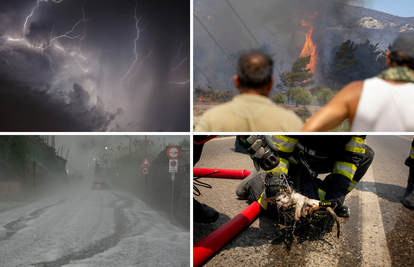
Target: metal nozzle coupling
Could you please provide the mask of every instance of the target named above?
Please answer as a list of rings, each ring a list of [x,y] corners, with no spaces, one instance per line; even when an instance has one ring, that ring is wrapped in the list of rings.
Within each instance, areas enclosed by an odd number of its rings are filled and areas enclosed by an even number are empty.
[[[262,147],[264,147],[265,151],[263,156],[260,160],[259,158],[259,164],[262,169],[266,171],[271,170],[277,167],[278,166],[280,161],[278,155],[275,155],[275,154],[270,148],[267,144],[266,139],[265,141],[265,136],[262,135],[259,137],[262,141]]]

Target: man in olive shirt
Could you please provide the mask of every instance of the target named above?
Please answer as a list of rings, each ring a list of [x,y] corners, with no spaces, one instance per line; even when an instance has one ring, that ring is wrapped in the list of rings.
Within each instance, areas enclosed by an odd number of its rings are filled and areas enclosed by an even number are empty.
[[[241,93],[228,102],[220,105],[207,111],[195,127],[195,132],[293,132],[297,132],[301,130],[302,126],[302,120],[295,114],[278,106],[268,97],[274,81],[274,77],[272,77],[273,65],[273,60],[264,52],[252,50],[243,54],[238,60],[237,69],[237,75],[234,76],[234,84]]]

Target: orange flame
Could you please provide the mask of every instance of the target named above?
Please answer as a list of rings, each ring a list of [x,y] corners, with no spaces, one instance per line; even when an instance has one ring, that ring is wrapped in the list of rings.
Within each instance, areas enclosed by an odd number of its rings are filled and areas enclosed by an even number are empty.
[[[306,41],[304,46],[300,55],[300,57],[306,57],[310,55],[311,55],[310,63],[305,67],[310,68],[312,73],[316,72],[315,71],[317,59],[316,46],[312,41],[311,35],[312,37],[313,28],[311,24],[302,19],[302,26],[304,26],[308,27],[308,31],[306,35]],[[313,13],[315,14],[309,16],[309,18],[318,18],[318,12]]]
[[[200,101],[204,101],[205,99],[205,97],[203,95],[202,93],[199,99]]]

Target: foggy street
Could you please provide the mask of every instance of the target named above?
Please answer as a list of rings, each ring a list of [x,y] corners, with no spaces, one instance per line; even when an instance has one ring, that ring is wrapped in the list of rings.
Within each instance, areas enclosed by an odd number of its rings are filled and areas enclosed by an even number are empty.
[[[0,212],[0,266],[162,266],[188,266],[190,254],[189,249],[190,234],[188,230],[177,227],[159,213],[155,211],[134,196],[111,190],[91,190],[91,181],[84,181],[71,189],[37,201],[33,201],[28,205]]]
[[[205,262],[201,266],[413,266],[414,234],[413,230],[414,211],[406,209],[401,203],[407,183],[409,168],[403,164],[410,151],[412,137],[392,136],[368,136],[366,142],[375,152],[374,161],[361,181],[351,193],[347,196],[344,204],[350,208],[351,214],[348,219],[339,218],[341,226],[341,236],[337,238],[336,226],[320,240],[300,240],[299,236],[295,236],[289,252],[287,248],[286,240],[281,240],[279,228],[275,219],[263,213],[249,226],[241,232]],[[212,189],[199,187],[202,196],[194,196],[198,201],[216,209],[220,215],[219,220],[211,224],[204,224],[194,223],[193,243],[196,243],[240,213],[249,206],[251,200],[239,200],[236,195],[236,188],[241,179],[201,178],[200,181],[211,185]],[[248,155],[234,151],[236,137],[218,137],[206,143],[199,162],[194,167],[199,168],[236,169],[246,169],[250,171],[254,169],[252,161]]]

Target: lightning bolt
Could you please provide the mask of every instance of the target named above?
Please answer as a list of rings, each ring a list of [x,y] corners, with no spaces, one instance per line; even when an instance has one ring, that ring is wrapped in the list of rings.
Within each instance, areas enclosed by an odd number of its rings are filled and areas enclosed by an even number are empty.
[[[80,40],[80,44],[78,50],[81,56],[85,61],[86,62],[87,62],[86,58],[83,55],[81,51],[82,40],[85,38],[86,34],[86,28],[87,30],[86,21],[88,20],[85,20],[86,15],[84,9],[84,5],[85,7],[86,0],[84,0],[82,7],[82,9],[83,19],[82,19],[84,23],[84,32],[82,38]]]
[[[35,9],[39,6],[40,2],[42,2],[45,0],[38,0],[36,5],[32,10],[30,15],[26,17],[26,18],[23,29],[23,36],[24,36],[26,29],[27,23],[29,18],[33,16],[34,12]],[[48,0],[44,1],[47,2],[47,1]]]
[[[129,81],[128,79],[128,83],[130,82],[131,78],[137,75],[144,61],[148,58],[149,58],[153,50],[154,46],[154,43],[149,53],[141,62],[137,70],[134,75],[130,76]]]
[[[188,81],[182,82],[176,82],[174,81],[168,82],[165,84],[174,84],[181,85],[186,84],[190,82],[190,78]]]
[[[171,71],[173,71],[177,69],[189,56],[189,55],[178,65],[174,68],[173,67],[174,62],[178,57],[179,56],[182,45],[183,45],[188,42],[190,41],[188,39],[187,41],[181,44],[180,43],[179,49],[177,55],[172,62],[171,67]]]
[[[136,3],[134,11],[134,15],[133,18],[134,18],[136,22],[135,27],[137,30],[137,35],[135,39],[134,40],[134,49],[135,59],[134,61],[127,72],[123,78],[121,82],[121,85],[123,85],[124,81],[131,71],[132,69],[135,65],[138,60],[137,47],[137,40],[139,39],[140,35],[140,31],[144,30],[146,27],[145,25],[144,29],[140,30],[138,24],[139,24],[139,20],[142,18],[145,13],[139,18],[137,18],[137,11],[138,3],[139,2],[135,1]],[[130,81],[131,77],[130,78],[128,82]]]
[[[89,70],[83,67],[76,57],[80,58],[86,62],[89,62],[82,53],[81,49],[82,41],[86,35],[86,22],[93,18],[86,19],[86,14],[84,9],[85,7],[86,0],[83,1],[82,8],[82,19],[75,23],[71,29],[65,33],[56,37],[52,38],[55,25],[53,27],[51,33],[51,38],[49,42],[46,46],[40,45],[42,46],[35,46],[31,44],[23,38],[18,39],[10,37],[9,35],[1,36],[0,39],[7,38],[8,41],[19,42],[26,42],[27,46],[41,51],[43,55],[47,57],[50,63],[51,70],[56,73],[56,72],[53,68],[53,61],[51,57],[44,51],[52,46],[52,45],[66,54],[68,52],[64,48],[53,43],[53,42],[62,38],[75,39],[79,38],[81,35],[74,36],[70,36],[70,35],[80,23],[84,22],[84,31],[82,36],[79,42],[80,42],[78,49],[78,53],[71,52],[67,54],[73,57],[83,72],[88,72]],[[38,0],[35,5],[32,9],[30,14],[26,17],[25,22],[23,28],[23,37],[27,28],[27,24],[29,20],[33,15],[35,11],[39,6],[41,1],[47,3],[49,0]],[[51,0],[56,3],[60,3],[64,0]]]

